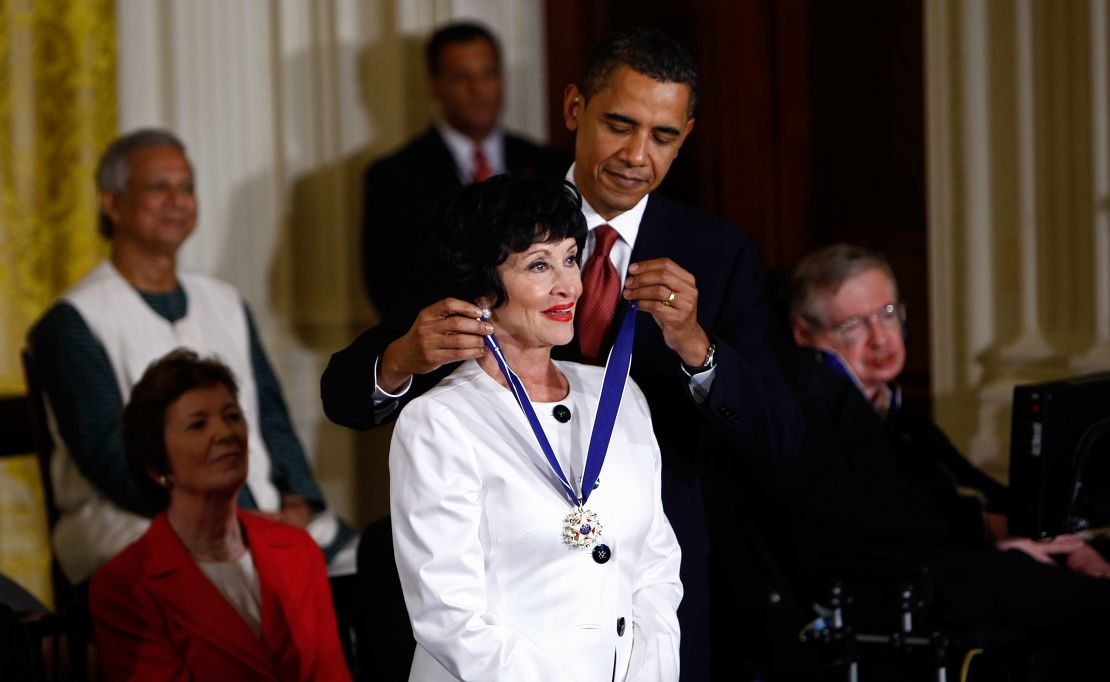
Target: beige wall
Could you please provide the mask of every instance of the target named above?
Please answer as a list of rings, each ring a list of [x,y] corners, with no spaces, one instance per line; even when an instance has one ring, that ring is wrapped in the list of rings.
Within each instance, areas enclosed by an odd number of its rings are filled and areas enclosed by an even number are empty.
[[[545,130],[543,13],[539,0],[279,0],[272,2],[209,0],[118,0],[120,130],[146,125],[166,125],[183,136],[196,169],[201,210],[198,231],[184,249],[183,263],[238,285],[252,308],[273,363],[282,380],[294,423],[309,449],[330,502],[345,516],[359,525],[384,512],[387,505],[386,431],[363,435],[332,425],[321,414],[318,379],[329,356],[375,319],[361,290],[358,260],[361,171],[369,160],[391,149],[428,124],[432,108],[424,92],[422,44],[431,26],[456,17],[478,18],[502,36],[508,86],[506,124],[541,139]]]
[[[1107,78],[1107,0],[925,0],[925,22],[933,390],[936,418],[961,449],[1000,477],[1006,478],[1013,385],[1110,368],[1110,203]]]

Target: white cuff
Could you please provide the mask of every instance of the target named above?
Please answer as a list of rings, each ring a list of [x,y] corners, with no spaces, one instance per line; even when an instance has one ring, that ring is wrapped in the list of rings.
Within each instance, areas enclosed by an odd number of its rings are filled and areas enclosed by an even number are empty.
[[[715,366],[705,371],[694,374],[690,374],[680,363],[683,372],[690,378],[689,389],[695,402],[700,405],[705,401],[711,389],[713,381],[715,377],[717,367]]]
[[[381,357],[379,356],[375,361],[373,368],[374,390],[372,396],[372,400],[375,408],[381,407],[384,403],[401,398],[410,390],[413,380],[411,375],[395,394],[390,393],[382,389],[377,382],[377,373]]]

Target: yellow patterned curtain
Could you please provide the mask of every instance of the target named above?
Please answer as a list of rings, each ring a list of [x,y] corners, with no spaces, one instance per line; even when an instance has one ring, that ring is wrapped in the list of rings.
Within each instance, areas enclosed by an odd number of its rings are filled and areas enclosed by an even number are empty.
[[[115,20],[114,0],[0,0],[0,393],[24,392],[20,353],[27,329],[61,291],[91,268],[107,251],[96,231],[96,200],[92,176],[98,154],[117,132]],[[37,468],[33,456],[0,460],[0,572],[12,577],[49,605],[52,601],[49,578],[49,547]]]

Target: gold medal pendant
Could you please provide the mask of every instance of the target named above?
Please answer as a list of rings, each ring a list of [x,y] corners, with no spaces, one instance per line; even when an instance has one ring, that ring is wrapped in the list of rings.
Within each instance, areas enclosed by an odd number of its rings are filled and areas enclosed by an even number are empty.
[[[563,534],[565,543],[581,549],[589,549],[598,542],[603,530],[597,514],[583,507],[572,510],[565,518]]]

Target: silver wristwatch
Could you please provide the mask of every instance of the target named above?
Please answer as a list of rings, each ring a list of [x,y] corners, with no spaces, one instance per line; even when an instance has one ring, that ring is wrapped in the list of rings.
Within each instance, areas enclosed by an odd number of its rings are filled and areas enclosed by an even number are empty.
[[[714,368],[716,365],[716,346],[714,342],[710,342],[706,352],[705,358],[703,362],[700,366],[690,366],[682,363],[684,368],[688,374],[692,375],[704,372]]]

